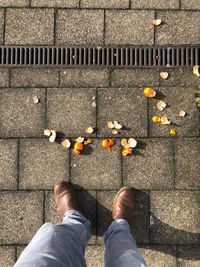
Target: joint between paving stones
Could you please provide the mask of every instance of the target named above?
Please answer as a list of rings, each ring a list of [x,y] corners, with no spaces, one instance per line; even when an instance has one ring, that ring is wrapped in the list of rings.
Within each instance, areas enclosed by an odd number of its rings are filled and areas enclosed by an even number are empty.
[[[147,138],[150,138],[150,121],[149,114],[150,114],[149,110],[150,102],[149,104],[149,100],[147,97],[146,101],[147,99]]]
[[[96,104],[96,126],[95,124],[96,130],[95,128],[96,134],[96,138],[98,138],[98,130],[99,132],[98,127],[98,88],[96,88],[96,100],[95,98]]]
[[[97,218],[98,214],[98,210],[96,209],[98,209],[97,202],[97,191],[95,191],[95,197],[96,201],[95,206],[95,213],[96,217],[95,224],[96,231],[95,242],[94,246],[97,242],[98,244],[98,234],[97,236],[98,230],[97,232],[98,225]]]
[[[46,125],[44,125],[46,130],[47,126],[47,88],[45,88],[45,109],[44,114],[45,112],[44,116],[45,116],[44,120],[44,124]]]
[[[8,87],[11,88],[11,74],[12,76],[11,72],[11,68],[9,68],[8,71]]]
[[[43,224],[45,223],[46,211],[45,213],[46,209],[46,193],[44,189],[43,194]]]
[[[105,45],[105,40],[106,26],[106,11],[104,8],[104,21],[103,26],[104,24],[103,29],[103,45]]]
[[[54,12],[54,45],[56,45],[56,26],[57,14],[57,10],[55,7]]]
[[[31,7],[31,0],[29,0],[29,7]]]
[[[80,10],[81,6],[81,0],[79,0],[78,7]]]
[[[19,180],[20,172],[19,167],[20,169],[20,162],[19,164],[20,160],[20,139],[18,139],[17,146],[17,177],[16,178],[17,190],[19,190]]]
[[[173,181],[174,191],[176,188],[176,168],[175,153],[175,143],[173,139],[172,141],[172,160],[173,164],[172,162],[173,166]]]
[[[123,158],[122,151],[123,149],[120,145],[120,153],[121,153],[120,157],[121,171],[121,187],[124,187],[124,183],[123,170]]]
[[[5,39],[6,25],[6,14],[7,10],[8,9],[4,8],[4,20],[3,24],[4,22],[3,27],[3,45],[5,45]]]
[[[17,246],[14,246],[14,259],[16,263],[17,260]]]
[[[178,256],[178,245],[175,245],[176,249],[176,266],[179,267]]]
[[[129,0],[129,9],[131,9],[132,4],[132,0]]]
[[[179,0],[179,10],[181,10],[181,1],[183,0]]]

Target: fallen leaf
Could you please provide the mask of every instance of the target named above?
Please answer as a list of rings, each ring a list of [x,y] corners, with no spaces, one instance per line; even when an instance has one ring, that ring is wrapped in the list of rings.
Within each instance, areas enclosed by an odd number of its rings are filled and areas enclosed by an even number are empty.
[[[84,138],[82,137],[78,137],[76,140],[76,142],[80,143],[84,142]]]
[[[152,98],[156,96],[156,92],[152,89],[148,87],[146,89],[145,87],[144,93],[146,97],[148,97]]]
[[[51,130],[47,129],[44,130],[44,135],[46,136],[50,136],[51,134]]]
[[[112,134],[116,135],[117,133],[118,135],[118,131],[114,129],[113,131],[112,129]]]
[[[179,115],[180,117],[184,117],[186,114],[186,112],[182,110],[179,112]]]
[[[159,111],[163,111],[166,106],[166,103],[164,101],[160,101],[157,103],[157,107]]]
[[[153,22],[154,25],[156,26],[160,25],[162,21],[160,20],[162,19],[154,19]]]
[[[110,153],[111,151],[111,146],[114,145],[114,141],[110,139],[109,140],[105,139],[102,141],[102,146],[107,148],[109,151]]]
[[[71,142],[67,139],[65,139],[65,140],[61,142],[61,145],[65,148],[70,148],[71,144]]]
[[[80,150],[74,149],[74,153],[76,154],[80,154],[82,152],[78,151]]]
[[[85,132],[90,134],[94,132],[94,129],[91,127],[90,127],[86,129]]]
[[[167,79],[169,75],[168,72],[160,72],[160,77],[165,80]]]
[[[173,128],[170,132],[171,135],[176,135],[175,129],[174,131]]]
[[[124,137],[121,141],[121,145],[124,147],[126,147],[128,144],[126,137],[125,139]]]
[[[128,143],[129,147],[131,148],[135,148],[137,145],[137,141],[133,138],[129,138]]]
[[[163,125],[167,125],[171,123],[166,116],[162,116],[164,117],[161,117],[161,122]]]
[[[94,142],[90,139],[84,142],[85,145],[93,143]]]
[[[74,150],[75,154],[80,154],[80,151],[84,150],[83,149],[83,144],[84,143],[80,142],[77,141],[74,146]]]
[[[157,116],[155,116],[151,119],[154,120],[152,121],[156,123],[161,121],[161,118]]]
[[[115,129],[122,129],[123,126],[116,121],[114,121],[114,125]]]
[[[38,100],[37,96],[35,96],[33,97],[33,101],[35,104],[39,103],[39,98]]]
[[[132,149],[131,148],[127,148],[123,150],[122,153],[123,156],[127,156],[128,154],[132,154]]]
[[[108,122],[107,123],[108,128],[113,129],[114,128],[114,124],[110,121]]]
[[[196,64],[193,68],[193,73],[199,77],[200,76],[199,71],[199,66],[197,65]]]
[[[56,138],[56,131],[55,130],[51,130],[51,135],[49,139],[49,140],[52,144],[55,140]]]

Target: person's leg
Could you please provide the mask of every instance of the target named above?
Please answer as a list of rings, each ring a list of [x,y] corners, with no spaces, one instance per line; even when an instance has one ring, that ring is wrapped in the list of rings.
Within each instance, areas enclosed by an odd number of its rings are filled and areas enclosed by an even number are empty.
[[[135,201],[133,193],[129,188],[122,188],[118,193],[115,199],[113,208],[113,212],[112,217],[113,217],[113,221],[104,236],[105,258],[105,267],[145,267],[146,264],[143,258],[139,253],[137,249],[136,243],[130,231],[130,227],[133,223],[134,212],[135,208]]]
[[[22,253],[20,257],[14,266],[15,267],[54,267],[52,266],[61,267],[77,267],[86,266],[84,255],[86,246],[90,236],[90,223],[81,213],[76,200],[75,195],[66,183],[62,183],[54,192],[58,209],[63,217],[63,221],[62,224],[55,224],[47,223],[42,226]]]

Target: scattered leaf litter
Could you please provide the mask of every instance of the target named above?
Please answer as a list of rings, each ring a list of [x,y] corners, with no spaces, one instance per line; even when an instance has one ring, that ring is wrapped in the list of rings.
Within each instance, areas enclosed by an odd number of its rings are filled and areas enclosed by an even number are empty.
[[[170,132],[171,135],[176,135],[176,132],[173,128]]]
[[[153,122],[157,123],[161,121],[161,118],[159,116],[155,116],[152,118]]]
[[[154,18],[153,23],[155,26],[159,26],[161,23],[162,22],[161,19],[155,19]]]
[[[76,142],[80,143],[84,142],[84,138],[82,137],[78,137],[76,140]]]
[[[65,140],[61,142],[61,145],[65,148],[70,148],[71,144],[72,143],[68,140],[70,139],[65,139]]]
[[[107,124],[108,128],[113,129],[114,128],[114,124],[110,121],[108,121]]]
[[[144,93],[146,97],[148,97],[152,98],[156,96],[156,92],[152,89],[148,87],[146,89],[145,87]]]
[[[110,153],[111,151],[111,146],[115,145],[114,144],[114,141],[110,139],[109,140],[105,139],[102,141],[102,146],[108,149]]]
[[[137,141],[133,138],[129,138],[128,142],[129,148],[135,148],[137,145]]]
[[[94,132],[94,128],[90,127],[86,129],[85,132],[90,134]]]
[[[171,123],[166,116],[162,116],[164,117],[161,117],[161,123],[164,125],[169,125]]]
[[[122,129],[123,126],[116,121],[114,121],[114,125],[115,129]]]
[[[160,72],[160,77],[165,80],[167,79],[169,75],[168,72]]]
[[[112,134],[116,135],[117,133],[118,135],[118,131],[114,129],[113,131],[112,129]]]
[[[129,148],[127,148],[122,151],[122,155],[125,156],[129,155],[127,154],[132,154],[132,149],[128,147]]]
[[[193,73],[197,76],[199,77],[200,76],[199,71],[199,66],[197,65],[196,64],[193,68]]]
[[[37,96],[34,96],[33,99],[33,101],[35,104],[39,103],[39,100]]]
[[[179,115],[180,117],[184,117],[186,114],[187,113],[183,110],[181,110],[180,112],[179,110]]]
[[[44,130],[44,135],[46,136],[50,136],[51,134],[51,130],[47,129]]]
[[[52,144],[55,140],[56,138],[56,131],[55,130],[51,130],[51,135],[49,139],[49,140]]]
[[[84,143],[80,142],[77,141],[74,146],[74,153],[76,154],[80,154],[83,149],[83,144]]]
[[[128,143],[127,139],[125,138],[124,137],[121,141],[121,145],[124,147],[127,147]]]
[[[89,139],[85,141],[84,140],[84,145],[87,145],[92,143],[94,142],[90,139]]]
[[[157,103],[157,107],[159,111],[163,111],[166,106],[167,106],[165,102],[164,101],[160,101]]]

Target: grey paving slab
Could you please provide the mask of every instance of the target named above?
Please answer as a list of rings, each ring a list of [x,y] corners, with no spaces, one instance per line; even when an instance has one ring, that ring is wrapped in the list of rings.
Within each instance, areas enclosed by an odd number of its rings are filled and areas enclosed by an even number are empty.
[[[67,136],[79,136],[81,135],[86,136],[85,130],[90,126],[95,128],[96,124],[96,100],[94,99],[96,95],[96,89],[79,89],[75,88],[71,89],[67,88],[63,88],[61,89],[48,89],[47,102],[47,122],[48,128],[56,129],[58,131],[63,132]],[[94,134],[90,134],[90,136],[94,136]]]
[[[85,254],[86,261],[87,267],[94,267],[92,266],[99,267],[103,267],[104,265],[104,250],[103,246],[99,246],[95,245],[96,246],[92,245],[94,246],[87,246]]]
[[[151,205],[152,220],[151,233],[152,242],[156,243],[167,244],[200,244],[200,232],[199,219],[200,215],[199,210],[200,197],[199,192],[191,191],[155,191],[150,193]]]
[[[1,0],[0,5],[0,6],[5,7],[14,7],[12,6],[17,7],[25,7],[29,6],[29,2],[31,1],[27,0]]]
[[[62,218],[57,210],[56,204],[54,196],[54,193],[51,191],[49,191],[45,193],[45,222],[48,222],[56,224],[58,223],[62,223]]]
[[[178,246],[178,266],[181,267],[198,267],[200,264],[200,246],[196,246],[195,245],[191,246]]]
[[[183,68],[173,69],[169,67],[170,68],[163,68],[159,71],[164,72],[168,72],[169,76],[168,75],[168,79],[164,80],[161,78],[160,77],[160,82],[161,86],[179,86],[177,87],[184,86],[199,86],[200,82],[199,77],[193,74],[193,72],[192,68]],[[170,52],[170,49],[169,50]]]
[[[144,140],[138,140],[138,145],[137,149],[134,149],[133,154],[129,157],[123,157],[123,173],[124,181],[125,185],[133,187],[139,189],[167,189],[173,188],[174,184],[173,169],[173,153],[172,144],[169,140],[155,139],[146,139]]]
[[[173,87],[166,87],[154,88],[157,92],[158,98],[149,99],[149,118],[150,132],[150,136],[170,136],[170,130],[172,129],[176,130],[177,136],[198,136],[198,112],[195,101],[195,89],[193,86],[184,88],[184,87],[175,86]],[[171,121],[171,125],[163,125],[160,123],[154,123],[151,119],[155,116],[161,116],[159,117],[166,116]],[[160,99],[164,101],[168,106],[162,111],[157,110],[157,103]],[[183,110],[188,114],[184,117],[179,117],[179,111]]]
[[[120,188],[121,184],[121,164],[120,157],[121,159],[120,150],[120,142],[116,141],[115,145],[111,149],[111,153],[104,147],[102,147],[102,139],[93,139],[93,144],[87,146],[84,151],[82,155],[77,155],[72,151],[71,164],[71,182],[86,189],[116,189]]]
[[[106,11],[105,30],[105,42],[107,46],[108,44],[115,45],[119,44],[121,45],[126,44],[139,45],[143,44],[153,45],[154,41],[154,29],[152,21],[154,18],[154,11],[144,11],[146,10],[139,11],[135,11],[131,10],[121,11],[115,10],[113,11]],[[137,27],[134,26],[137,25]]]
[[[86,8],[113,8],[111,9],[120,8],[129,8],[129,0],[81,0],[81,7]]]
[[[150,245],[152,246],[147,246],[139,247],[138,249],[141,254],[145,260],[148,267],[164,267],[162,266],[169,267],[175,267],[177,266],[176,261],[176,247],[174,246],[153,245],[155,246]]]
[[[128,69],[115,69],[111,74],[111,85],[114,87],[125,87],[146,86],[154,86],[159,85],[159,74],[158,70],[154,69]]]
[[[64,0],[31,0],[31,6],[34,7],[53,7],[70,8],[74,8],[78,7],[79,3],[79,0],[72,0],[68,1]]]
[[[159,26],[156,29],[155,42],[159,45],[168,45],[191,44],[189,45],[195,44],[199,44],[200,40],[200,29],[199,31],[200,22],[199,20],[200,12],[182,11],[159,11],[157,14],[157,18],[161,19],[163,23]],[[191,34],[191,30],[192,28],[192,32]]]
[[[54,41],[54,9],[14,9],[8,8],[6,14],[6,21],[5,40],[5,44],[32,45],[53,45]]]
[[[179,0],[167,0],[169,1],[161,0],[151,0],[147,1],[139,0],[132,0],[131,8],[135,8],[146,9],[178,9],[179,7]]]
[[[135,191],[136,202],[136,206],[134,222],[132,231],[133,235],[136,240],[136,242],[143,243],[148,243],[149,241],[149,197],[147,193],[139,191]],[[112,211],[114,198],[117,192],[118,191],[113,191],[105,192],[107,191],[102,191],[97,193],[97,227],[98,241],[102,243],[102,237],[104,233],[105,233],[111,222],[112,218]]]
[[[17,163],[18,147],[17,140],[0,140],[0,189],[17,189],[17,174],[18,172],[17,167]]]
[[[98,132],[99,136],[112,136],[112,131],[108,128],[107,123],[109,121],[118,121],[118,123],[122,124],[123,128],[119,131],[118,136],[147,136],[147,104],[146,99],[143,95],[143,89],[137,88],[104,88],[98,90]]]
[[[60,73],[60,82],[62,87],[108,87],[109,83],[109,71],[105,69],[82,69],[78,68],[80,69],[62,69]]]
[[[0,8],[0,44],[3,44],[3,36],[4,22],[4,10]]]
[[[0,217],[0,230],[1,234],[0,239],[0,243],[7,244],[13,243],[17,244],[18,243],[27,244],[32,238],[35,233],[39,228],[42,224],[43,218],[42,219],[43,203],[43,192],[0,192],[0,202],[1,210],[3,210],[3,216]]]
[[[0,87],[8,87],[9,83],[9,70],[7,69],[2,68],[1,70],[0,68]]]
[[[191,9],[198,10],[200,9],[200,4],[198,0],[190,0],[192,1],[185,0],[181,0],[181,9],[184,9],[188,10],[186,9],[193,10]]]
[[[1,115],[0,120],[1,127],[0,132],[0,136],[5,137],[14,137],[35,136],[39,136],[43,135],[44,126],[45,100],[45,89],[28,89],[0,89],[0,111]],[[40,103],[34,105],[33,98],[35,95],[40,99]]]
[[[69,161],[68,156],[70,151],[65,149],[59,144],[55,143],[50,143],[48,139],[27,139],[25,140],[20,140],[20,150],[19,175],[19,187],[22,189],[52,189],[55,183],[61,180],[69,180]]]
[[[200,189],[200,174],[199,170],[200,154],[200,139],[187,139],[183,140],[177,140],[175,143],[175,151],[176,173],[176,188],[189,189]]]
[[[73,44],[80,45],[91,44],[89,45],[103,44],[103,37],[104,15],[104,10],[59,10],[57,14],[56,29],[56,43],[60,45]]]
[[[54,87],[59,86],[59,74],[57,69],[37,69],[31,68],[21,69],[13,68],[11,72],[11,86],[14,87]]]
[[[15,251],[14,247],[3,246],[1,247],[0,248],[0,266],[5,267],[12,267],[14,265],[15,261]]]

